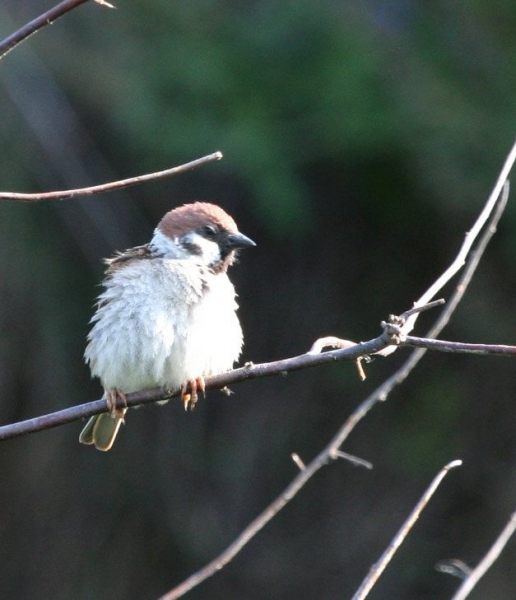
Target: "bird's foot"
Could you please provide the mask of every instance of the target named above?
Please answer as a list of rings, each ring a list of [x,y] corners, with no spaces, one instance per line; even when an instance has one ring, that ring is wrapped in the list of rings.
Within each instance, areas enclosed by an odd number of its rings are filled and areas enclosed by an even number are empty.
[[[198,390],[202,393],[204,398],[205,392],[205,382],[203,377],[198,377],[194,379],[187,382],[182,386],[181,391],[181,397],[186,411],[193,411],[197,402],[198,398]]]
[[[125,394],[115,387],[114,389],[106,393],[106,401],[109,413],[113,419],[117,417],[123,421],[125,414],[127,411],[127,398]],[[122,401],[123,405],[122,407],[118,406],[118,398]]]

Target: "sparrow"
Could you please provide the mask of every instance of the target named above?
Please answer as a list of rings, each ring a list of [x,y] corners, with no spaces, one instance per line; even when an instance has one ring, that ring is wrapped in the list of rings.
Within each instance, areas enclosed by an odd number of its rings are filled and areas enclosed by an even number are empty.
[[[110,411],[90,418],[78,440],[104,451],[111,449],[128,408],[118,408],[128,393],[159,387],[168,390],[180,390],[186,408],[195,406],[198,390],[204,391],[204,378],[230,370],[240,354],[243,343],[243,334],[237,314],[236,292],[226,272],[234,262],[238,250],[256,245],[250,238],[240,233],[234,220],[219,206],[204,202],[197,202],[178,207],[166,213],[156,228],[150,243],[127,250],[105,260],[107,267],[103,284],[104,290],[98,297],[84,356],[93,377],[98,377],[104,388],[104,395]]]

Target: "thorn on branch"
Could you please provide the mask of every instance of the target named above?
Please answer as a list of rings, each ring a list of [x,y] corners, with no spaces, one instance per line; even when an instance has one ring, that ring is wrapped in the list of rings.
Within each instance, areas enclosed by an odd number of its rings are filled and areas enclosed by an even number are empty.
[[[306,467],[306,465],[305,464],[297,453],[292,453],[291,456],[292,459],[299,469],[300,471],[304,471]]]

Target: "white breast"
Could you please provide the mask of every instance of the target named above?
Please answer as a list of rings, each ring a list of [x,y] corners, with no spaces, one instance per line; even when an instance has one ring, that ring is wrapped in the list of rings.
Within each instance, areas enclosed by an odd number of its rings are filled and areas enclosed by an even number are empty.
[[[99,307],[92,321],[94,325],[89,335],[85,356],[93,375],[100,378],[105,389],[117,388],[126,393],[160,386],[176,390],[185,382],[196,378],[229,370],[240,354],[242,343],[242,332],[236,313],[237,307],[234,288],[225,273],[214,275],[192,260],[165,259],[161,258],[132,262],[115,270],[105,283],[106,288],[99,298]]]

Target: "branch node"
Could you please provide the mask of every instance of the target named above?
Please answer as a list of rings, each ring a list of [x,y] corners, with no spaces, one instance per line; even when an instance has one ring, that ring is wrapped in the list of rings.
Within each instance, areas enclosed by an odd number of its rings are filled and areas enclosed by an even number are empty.
[[[391,344],[398,346],[404,342],[406,337],[404,333],[402,328],[405,321],[400,317],[394,315],[390,315],[388,322],[382,321],[381,326],[385,333],[389,338]]]

